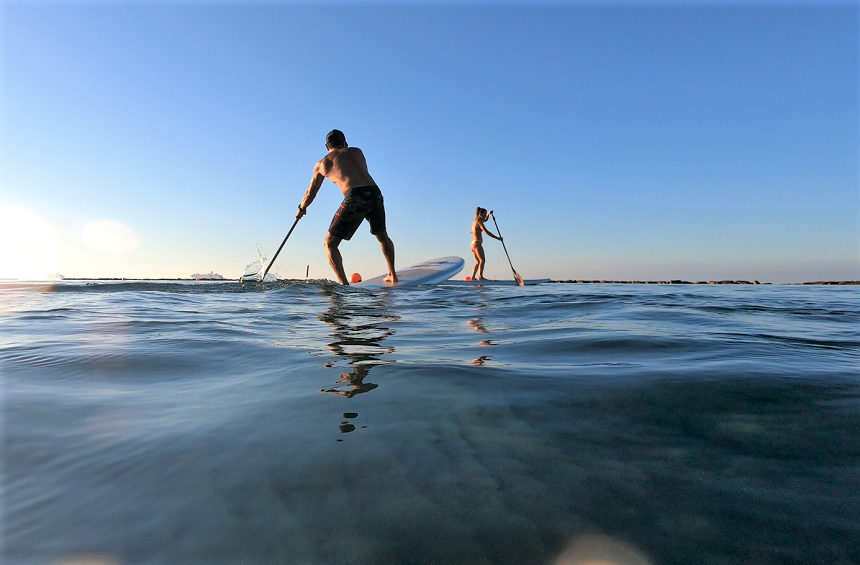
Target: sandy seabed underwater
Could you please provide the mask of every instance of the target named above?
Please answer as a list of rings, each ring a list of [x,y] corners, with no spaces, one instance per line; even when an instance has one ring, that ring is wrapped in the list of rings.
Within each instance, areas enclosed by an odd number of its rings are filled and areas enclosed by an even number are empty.
[[[531,287],[425,287],[367,290],[338,287],[323,281],[282,281],[271,284],[98,282],[0,283],[0,375],[2,379],[2,560],[7,565],[78,563],[143,564],[549,564],[561,563],[760,564],[860,564],[860,290],[845,287],[589,285],[548,284]]]

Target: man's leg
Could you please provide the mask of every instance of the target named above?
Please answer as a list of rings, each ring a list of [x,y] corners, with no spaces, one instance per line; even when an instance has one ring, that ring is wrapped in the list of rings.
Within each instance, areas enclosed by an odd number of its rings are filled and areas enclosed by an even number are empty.
[[[377,238],[381,245],[382,251],[387,263],[389,274],[384,280],[384,282],[397,282],[398,280],[395,270],[395,249],[393,243],[387,234],[387,231],[383,231],[376,235]]]
[[[339,251],[338,247],[342,239],[329,233],[328,232],[325,241],[326,253],[330,264],[336,275],[341,285],[349,285],[344,269],[341,255]]]

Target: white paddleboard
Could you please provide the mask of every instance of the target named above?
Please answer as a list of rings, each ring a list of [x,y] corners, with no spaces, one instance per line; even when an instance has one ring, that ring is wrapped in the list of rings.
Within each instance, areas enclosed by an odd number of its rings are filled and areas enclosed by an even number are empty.
[[[517,282],[514,280],[472,280],[468,281],[462,280],[447,280],[438,284],[446,285],[479,286],[513,285],[516,286]],[[548,283],[552,280],[548,278],[546,279],[524,279],[524,285],[534,285]]]
[[[399,281],[395,284],[382,282],[386,274],[354,284],[353,286],[365,288],[401,286],[430,285],[442,282],[457,274],[464,266],[464,259],[456,256],[448,256],[422,262],[411,266],[403,270],[398,270],[397,274]]]

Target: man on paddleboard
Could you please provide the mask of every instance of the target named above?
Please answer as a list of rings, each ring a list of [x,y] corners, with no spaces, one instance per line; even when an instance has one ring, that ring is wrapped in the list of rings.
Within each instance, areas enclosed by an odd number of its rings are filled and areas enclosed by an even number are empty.
[[[371,234],[375,235],[380,243],[388,268],[389,274],[383,281],[393,283],[398,281],[395,269],[395,247],[387,233],[385,222],[384,200],[380,190],[368,172],[365,158],[360,148],[348,147],[343,133],[335,128],[326,137],[326,147],[329,153],[315,165],[311,181],[296,214],[296,219],[304,216],[326,177],[341,189],[344,199],[333,219],[324,242],[328,259],[341,285],[349,285],[344,269],[342,258],[338,247],[342,240],[349,240],[363,221],[367,219],[370,225]]]

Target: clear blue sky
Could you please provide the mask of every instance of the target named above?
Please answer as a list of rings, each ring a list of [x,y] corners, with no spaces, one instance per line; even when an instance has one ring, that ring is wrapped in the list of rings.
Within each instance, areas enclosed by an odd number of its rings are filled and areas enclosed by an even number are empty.
[[[0,277],[59,271],[67,277],[185,277],[210,270],[235,278],[256,256],[256,243],[271,257],[289,228],[330,129],[341,128],[350,144],[364,149],[371,173],[385,194],[389,229],[401,266],[444,255],[461,255],[470,265],[469,229],[476,205],[494,209],[515,267],[525,278],[748,279],[777,282],[860,279],[860,119],[858,112],[858,3],[786,2],[469,3],[437,2],[246,3],[236,2],[8,2],[2,3],[0,207]],[[276,261],[274,271],[283,277],[333,278],[321,242],[342,195],[328,181]],[[378,246],[365,225],[342,247],[347,271],[374,277],[386,269]],[[487,241],[488,275],[507,279],[511,273],[499,243]]]

